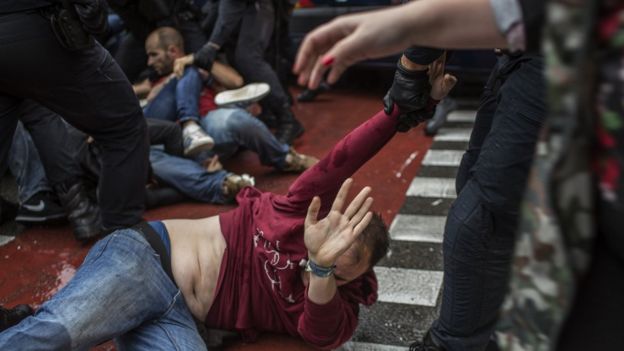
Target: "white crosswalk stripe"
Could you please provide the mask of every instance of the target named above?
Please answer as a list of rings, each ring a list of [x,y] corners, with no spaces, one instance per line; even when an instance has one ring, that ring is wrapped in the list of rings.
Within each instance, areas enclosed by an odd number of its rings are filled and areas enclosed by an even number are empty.
[[[406,347],[393,346],[387,345],[370,343],[360,342],[355,342],[351,341],[344,344],[344,345],[337,349],[337,351],[406,351],[409,349]]]
[[[466,128],[441,128],[438,132],[436,136],[434,137],[434,141],[448,141],[465,142],[469,142],[470,136],[472,129]]]
[[[4,245],[10,242],[16,238],[13,236],[0,235],[0,246]]]
[[[423,160],[422,165],[425,166],[451,166],[458,167],[464,154],[464,151],[454,150],[431,150],[430,148],[427,152]]]
[[[415,177],[407,191],[407,196],[414,196],[438,198],[456,198],[455,184],[455,180],[450,178],[441,178]]]
[[[471,110],[458,110],[452,112],[448,115],[447,120],[449,122],[465,122],[470,123],[470,122],[474,123],[476,116],[476,112]]]
[[[440,290],[442,282],[443,272],[383,267],[375,267],[375,272],[379,283],[378,302],[386,302],[435,307]]]
[[[390,227],[389,231],[392,240],[408,241],[441,243],[446,217],[442,216],[432,216],[405,214],[398,214],[394,219]]]

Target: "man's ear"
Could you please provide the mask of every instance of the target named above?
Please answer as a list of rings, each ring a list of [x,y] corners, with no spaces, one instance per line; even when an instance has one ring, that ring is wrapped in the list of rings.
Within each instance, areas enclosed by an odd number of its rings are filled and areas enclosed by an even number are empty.
[[[169,55],[170,56],[176,57],[180,57],[184,56],[183,52],[177,46],[173,45],[169,45],[167,48],[167,52]]]

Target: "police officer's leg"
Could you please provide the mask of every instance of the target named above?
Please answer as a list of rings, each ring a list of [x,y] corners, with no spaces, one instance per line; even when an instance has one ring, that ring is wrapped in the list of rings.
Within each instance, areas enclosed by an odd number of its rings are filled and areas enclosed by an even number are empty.
[[[285,89],[281,84],[275,71],[264,58],[265,52],[272,35],[275,16],[273,5],[270,0],[261,0],[258,9],[250,8],[243,18],[237,43],[235,57],[236,67],[241,73],[247,82],[264,82],[270,85],[271,91],[263,101],[263,108],[267,107],[274,113],[278,120],[277,137],[280,142],[290,143],[304,131],[302,126],[292,113],[288,95]]]
[[[519,65],[514,73],[509,76],[501,88],[498,104],[491,129],[485,140],[472,174],[449,212],[444,235],[444,285],[440,317],[434,324],[432,330],[433,340],[448,350],[484,350],[487,345],[495,323],[497,314],[506,292],[520,201],[525,187],[537,137],[545,114],[544,101],[544,85],[542,77],[542,61],[538,57]]]
[[[467,149],[462,158],[456,178],[456,193],[459,194],[468,180],[471,176],[471,170],[478,158],[485,138],[490,131],[497,103],[496,98],[498,92],[499,74],[498,66],[501,64],[499,63],[492,71],[481,96],[473,128]]]
[[[17,108],[20,102],[19,99],[0,93],[0,178],[4,175],[8,167],[8,157],[12,142],[13,137],[17,124],[18,119],[17,116]]]
[[[45,169],[45,173],[51,185],[58,196],[76,237],[79,240],[89,240],[101,233],[102,227],[100,210],[87,195],[87,190],[83,183],[82,171],[79,164],[77,149],[70,143],[69,126],[54,112],[32,100],[25,99],[20,106],[20,118],[29,132],[41,158],[41,162]]]
[[[100,201],[104,226],[110,228],[129,226],[140,221],[144,206],[144,187],[147,175],[148,146],[145,122],[138,102],[126,77],[108,53],[98,45],[79,51],[69,51],[60,46],[52,32],[48,20],[36,13],[17,13],[12,30],[20,35],[16,40],[3,43],[3,49],[10,54],[2,59],[1,79],[10,83],[12,95],[32,98],[60,115],[76,127],[93,136],[101,146],[103,166],[99,189]]]

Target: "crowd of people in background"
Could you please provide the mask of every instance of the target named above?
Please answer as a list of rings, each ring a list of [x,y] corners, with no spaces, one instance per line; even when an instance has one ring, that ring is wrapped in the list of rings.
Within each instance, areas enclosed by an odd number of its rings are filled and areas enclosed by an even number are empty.
[[[1,311],[1,321],[0,346],[27,347],[29,338],[41,335],[43,341],[32,348],[82,348],[114,337],[120,347],[153,347],[164,334],[142,323],[180,323],[181,329],[166,330],[172,344],[185,349],[205,349],[194,325],[193,317],[212,327],[240,330],[252,339],[258,331],[276,331],[298,336],[318,347],[332,349],[349,340],[356,326],[358,305],[372,304],[378,286],[371,267],[388,251],[387,230],[379,218],[370,212],[370,188],[364,188],[350,204],[345,204],[352,174],[395,135],[426,122],[425,132],[433,135],[458,103],[447,96],[457,79],[443,71],[448,49],[495,48],[499,58],[482,93],[474,127],[456,179],[457,198],[449,212],[444,231],[444,278],[440,313],[422,339],[410,344],[410,350],[623,350],[624,340],[614,329],[624,312],[624,241],[618,226],[623,213],[621,57],[624,5],[621,1],[421,0],[377,12],[340,17],[308,34],[294,59],[284,48],[292,3],[278,0],[154,0],[150,1],[98,0],[10,0],[0,6],[0,44],[9,54],[0,59],[0,176],[9,168],[17,180],[20,203],[15,218],[26,223],[68,218],[77,240],[87,242],[107,236],[95,245],[73,281],[34,313],[27,305]],[[299,84],[308,87],[297,99],[309,102],[336,82],[342,73],[357,61],[402,52],[382,110],[348,135],[322,160],[299,153],[291,145],[305,130],[294,114],[287,83],[272,62],[291,62]],[[93,325],[108,307],[86,309],[83,316],[70,311],[98,283],[89,272],[110,276],[110,288],[102,290],[101,301],[121,301],[137,295],[119,293],[135,274],[161,275],[141,285],[163,287],[146,305],[109,317],[103,327]],[[303,173],[284,196],[259,191],[250,175],[229,173],[220,163],[243,148],[256,152],[262,164],[284,172]],[[189,200],[220,204],[239,201],[236,210],[200,220],[140,223],[144,209]],[[161,259],[143,262],[134,255],[147,249]],[[12,204],[0,198],[0,219],[6,220]],[[263,292],[251,297],[251,281],[257,282]],[[52,70],[37,63],[37,56],[47,56]],[[242,296],[224,296],[219,287]],[[128,252],[137,239],[145,244]],[[599,322],[588,328],[585,319]],[[128,265],[115,264],[122,256]],[[180,258],[195,257],[192,264]]]

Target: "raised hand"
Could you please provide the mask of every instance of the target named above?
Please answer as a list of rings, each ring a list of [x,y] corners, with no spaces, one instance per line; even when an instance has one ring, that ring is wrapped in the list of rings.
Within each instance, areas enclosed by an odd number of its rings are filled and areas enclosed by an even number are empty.
[[[330,211],[325,218],[318,220],[318,214],[321,206],[320,197],[314,197],[309,207],[305,221],[304,241],[308,252],[309,259],[313,260],[316,264],[325,267],[331,267],[339,256],[346,251],[366,227],[372,218],[372,214],[369,210],[373,200],[369,195],[371,191],[371,187],[364,187],[351,202],[343,212],[343,208],[353,181],[350,177],[342,185],[334,201]]]
[[[445,74],[445,65],[446,53],[439,58],[430,65],[429,72],[429,81],[431,85],[431,89],[430,94],[431,98],[437,100],[441,100],[448,95],[457,82],[457,78],[449,73]]]

